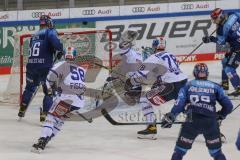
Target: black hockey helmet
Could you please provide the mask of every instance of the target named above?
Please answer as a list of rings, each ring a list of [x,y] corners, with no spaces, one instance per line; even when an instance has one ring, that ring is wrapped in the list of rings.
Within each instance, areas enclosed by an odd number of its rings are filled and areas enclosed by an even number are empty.
[[[193,74],[196,80],[197,79],[207,79],[209,74],[207,65],[204,63],[197,63],[194,67]]]
[[[41,15],[39,21],[40,28],[42,26],[47,26],[49,28],[54,28],[54,24],[50,16],[46,15]]]

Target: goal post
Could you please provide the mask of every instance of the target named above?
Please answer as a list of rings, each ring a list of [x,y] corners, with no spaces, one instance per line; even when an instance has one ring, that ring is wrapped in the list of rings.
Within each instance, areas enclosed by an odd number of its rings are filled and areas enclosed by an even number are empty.
[[[96,88],[96,89],[102,86],[104,81],[109,76],[109,72],[110,71],[93,64],[99,63],[106,67],[110,69],[112,68],[112,32],[109,30],[98,30],[91,28],[71,28],[67,29],[57,29],[59,38],[63,44],[63,48],[70,47],[74,47],[77,51],[77,56],[76,61],[86,68],[88,73],[86,78],[86,82],[88,85],[88,87]],[[7,103],[14,103],[19,104],[25,85],[25,81],[26,66],[28,59],[29,42],[32,34],[35,32],[30,32],[26,33],[22,32],[14,36],[14,42],[13,65],[12,63],[11,73],[7,88],[3,96],[3,100]]]

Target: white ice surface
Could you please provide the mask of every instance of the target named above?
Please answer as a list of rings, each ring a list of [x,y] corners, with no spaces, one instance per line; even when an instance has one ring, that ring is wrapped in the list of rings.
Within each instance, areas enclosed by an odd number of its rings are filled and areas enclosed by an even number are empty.
[[[30,107],[25,119],[19,123],[17,120],[17,106],[13,106],[4,104],[0,104],[0,160],[88,160],[170,160],[180,128],[180,125],[175,125],[170,129],[162,129],[158,126],[158,133],[157,140],[140,140],[136,138],[136,132],[146,127],[144,126],[112,126],[103,118],[94,119],[94,122],[90,124],[86,122],[66,122],[61,133],[53,140],[47,146],[43,153],[39,154],[31,153],[30,150],[32,145],[38,138],[40,134],[39,111],[37,106],[41,105],[40,99],[36,99]],[[223,123],[221,129],[227,138],[227,143],[223,145],[223,150],[228,160],[240,160],[240,152],[236,150],[235,143],[238,129],[240,128],[240,109],[238,109],[228,117]],[[183,159],[185,160],[209,160],[211,159],[209,155],[202,136],[199,136],[196,140],[192,148]],[[211,62],[209,65],[210,73],[216,77],[218,82],[220,82],[220,66],[219,62]],[[193,63],[181,64],[181,68],[190,75],[194,64]],[[9,76],[0,76],[0,91],[4,90]],[[164,105],[164,112],[168,110],[172,107],[173,101]],[[235,106],[240,103],[239,101],[233,101]]]

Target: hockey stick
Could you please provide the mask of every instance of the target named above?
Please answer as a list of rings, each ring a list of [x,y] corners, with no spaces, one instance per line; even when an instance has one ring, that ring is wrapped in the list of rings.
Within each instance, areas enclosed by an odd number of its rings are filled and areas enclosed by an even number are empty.
[[[125,123],[115,121],[109,114],[106,109],[102,109],[101,112],[102,114],[107,120],[109,122],[113,125],[148,125],[153,123],[142,122],[139,122]],[[172,124],[182,124],[185,122],[175,122]],[[160,125],[164,123],[160,122],[156,122],[153,124],[157,124]]]
[[[109,68],[105,66],[94,62],[94,64],[109,71],[112,73],[116,73],[114,74],[121,76],[125,78],[126,76],[120,73],[116,72]]]
[[[79,116],[88,122],[91,123],[93,122],[93,119],[92,118],[88,118],[84,116],[84,115],[79,112],[76,112],[78,116]]]
[[[187,55],[183,58],[182,62],[179,63],[179,65],[182,63],[190,56],[201,46],[203,46],[201,45],[205,42],[201,42],[200,44]],[[216,28],[210,35],[211,36],[216,32]]]
[[[240,108],[240,104],[238,104],[231,112],[231,113],[235,111],[239,106]]]

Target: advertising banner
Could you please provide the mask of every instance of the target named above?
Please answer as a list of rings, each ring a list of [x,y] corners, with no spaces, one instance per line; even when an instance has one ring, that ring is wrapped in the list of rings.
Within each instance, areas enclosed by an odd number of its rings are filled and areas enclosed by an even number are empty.
[[[17,11],[3,11],[5,12],[0,12],[0,22],[12,21],[16,21],[17,19]]]
[[[22,11],[18,11],[18,19],[21,20],[37,20],[39,19],[41,15],[49,15],[51,18],[56,19],[60,19],[69,18],[69,9],[52,9],[50,10],[32,10]]]
[[[204,11],[213,10],[215,7],[215,1],[203,1],[199,2],[191,2],[175,3],[169,3],[169,8],[168,12],[187,12],[200,11]]]
[[[113,47],[114,51],[117,51],[118,42],[120,38],[121,33],[128,29],[132,29],[138,31],[139,34],[136,40],[136,46],[137,50],[141,50],[141,46],[147,47],[145,46],[151,47],[152,40],[158,36],[163,36],[166,40],[167,44],[167,50],[176,54],[181,55],[188,54],[202,42],[202,37],[211,34],[214,30],[216,26],[212,24],[208,15],[204,16],[184,16],[178,17],[156,18],[142,19],[114,21],[110,23],[106,21],[102,21],[96,22],[96,29],[110,29],[113,34],[113,39],[114,45]],[[216,48],[214,43],[208,43],[210,44],[205,44],[196,51],[196,53],[212,53],[216,52]]]
[[[167,42],[167,50],[175,54],[179,55],[179,61],[183,60],[183,56],[188,54],[200,44],[203,36],[209,35],[214,31],[216,26],[211,23],[209,14],[211,10],[217,7],[229,10],[238,9],[240,8],[240,0],[234,0],[226,1],[206,1],[192,2],[170,3],[149,4],[139,5],[110,6],[102,7],[73,8],[61,9],[34,10],[14,11],[0,11],[0,73],[8,71],[12,63],[13,48],[14,40],[13,35],[21,31],[36,31],[39,26],[33,25],[33,21],[37,21],[41,15],[45,14],[62,23],[56,23],[56,28],[96,27],[96,29],[110,29],[113,33],[113,50],[116,54],[120,36],[125,30],[130,29],[138,30],[139,34],[136,43],[136,48],[140,53],[142,46],[150,47],[153,39],[158,36],[164,36]],[[196,50],[193,56],[188,57],[187,61],[197,61],[203,59],[202,53],[210,60],[221,58],[222,54],[214,55],[217,52],[222,52],[222,49],[216,51],[216,46],[213,42],[208,44],[203,44],[200,48]],[[86,25],[82,23],[82,18],[91,18],[91,22]],[[100,45],[108,45],[104,42],[106,37],[102,37]],[[26,25],[19,25],[18,22],[25,22]],[[109,46],[104,46],[105,50],[109,48]],[[10,21],[12,23],[6,23]]]
[[[74,8],[70,10],[70,18],[78,18],[95,17],[102,17],[115,16],[119,16],[119,6],[109,6],[104,7],[96,7],[80,8]]]
[[[162,3],[160,4],[149,4],[137,5],[121,6],[120,7],[120,16],[129,15],[138,15],[151,14],[155,14],[164,13],[168,12],[168,5],[170,4],[166,3]]]
[[[0,70],[0,74],[4,74],[9,73],[11,68],[9,67],[11,66],[13,61],[14,47],[17,47],[15,46],[14,45],[14,35],[15,35],[19,32],[23,32],[27,33],[32,31],[36,31],[39,30],[39,26],[37,25],[20,25],[18,26],[4,27],[0,27]],[[56,24],[56,28],[58,29],[71,28],[78,28],[76,27],[83,28],[95,28],[95,22],[88,23],[88,24],[83,26],[79,23],[70,23],[72,24],[66,23],[62,23]]]
[[[216,7],[215,5],[216,8],[231,9],[240,9],[240,1],[238,0],[224,0],[226,1],[220,0],[222,1],[216,1]]]

